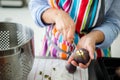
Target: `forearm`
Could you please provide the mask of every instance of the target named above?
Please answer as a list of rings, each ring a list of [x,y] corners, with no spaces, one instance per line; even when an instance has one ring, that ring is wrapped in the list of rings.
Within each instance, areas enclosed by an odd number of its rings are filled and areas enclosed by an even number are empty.
[[[51,8],[47,9],[47,10],[43,12],[42,17],[42,21],[46,24],[56,23],[55,24],[59,22],[61,22],[59,21],[64,19],[62,18],[66,18],[67,22],[69,22],[68,17],[70,18],[69,14],[64,11],[60,9],[52,8]]]
[[[120,26],[118,26],[114,24],[111,22],[105,22],[105,23],[98,27],[93,30],[98,30],[102,32],[103,32],[104,36],[104,39],[102,43],[98,44],[96,44],[96,47],[102,48],[106,48],[110,47],[110,46],[114,40],[115,40],[118,35],[120,31]]]
[[[59,14],[59,10],[58,9],[50,8],[48,9],[42,13],[42,21],[46,24],[50,24],[55,23],[55,20],[56,16],[60,15]]]
[[[92,39],[95,44],[99,44],[104,41],[104,33],[98,30],[94,30],[92,31],[86,35],[87,37]]]

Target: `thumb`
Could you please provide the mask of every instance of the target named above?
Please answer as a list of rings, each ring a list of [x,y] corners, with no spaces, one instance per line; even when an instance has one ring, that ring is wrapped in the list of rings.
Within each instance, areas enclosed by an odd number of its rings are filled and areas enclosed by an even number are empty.
[[[94,59],[94,49],[92,48],[88,48],[90,58],[93,59]]]

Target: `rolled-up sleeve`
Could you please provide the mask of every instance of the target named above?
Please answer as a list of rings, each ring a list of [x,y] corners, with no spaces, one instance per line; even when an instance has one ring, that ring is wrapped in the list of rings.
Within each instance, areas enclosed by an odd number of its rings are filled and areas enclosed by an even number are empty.
[[[118,0],[114,0],[110,8],[107,12],[105,16],[105,20],[103,24],[99,26],[94,28],[93,30],[99,30],[103,32],[105,37],[104,41],[101,43],[96,45],[96,47],[102,48],[106,48],[110,47],[110,46],[112,43],[116,38],[120,32],[120,1]]]
[[[42,21],[41,17],[43,12],[49,8],[50,8],[50,7],[47,0],[30,0],[29,5],[29,9],[33,18],[33,19],[37,25],[41,27],[45,27],[46,26]]]

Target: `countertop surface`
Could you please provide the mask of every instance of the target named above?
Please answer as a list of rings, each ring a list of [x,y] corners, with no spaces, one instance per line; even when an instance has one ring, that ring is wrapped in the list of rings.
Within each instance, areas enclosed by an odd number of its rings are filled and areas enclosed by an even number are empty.
[[[28,77],[28,80],[88,80],[88,69],[82,69],[78,67],[75,73],[73,74],[69,73],[66,69],[65,66],[66,64],[66,60],[56,59],[48,59],[36,58],[34,62],[33,68],[32,69]]]

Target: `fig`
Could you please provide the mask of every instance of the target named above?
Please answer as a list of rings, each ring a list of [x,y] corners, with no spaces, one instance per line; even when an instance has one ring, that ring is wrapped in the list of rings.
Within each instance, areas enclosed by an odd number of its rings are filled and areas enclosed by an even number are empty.
[[[81,63],[85,64],[88,63],[89,59],[90,59],[89,54],[89,53],[86,49],[82,48],[78,50],[77,50],[75,54],[74,55],[74,59],[77,63]]]
[[[68,72],[70,73],[74,73],[76,70],[77,69],[76,66],[75,66],[71,64],[68,64],[65,66]]]
[[[90,58],[89,53],[86,49],[82,48],[78,49],[80,50],[76,50],[74,54],[73,53],[74,59],[78,65],[80,63],[84,64],[88,63],[88,62]],[[69,73],[74,73],[76,70],[76,66],[72,65],[73,64],[68,64],[65,66]]]

